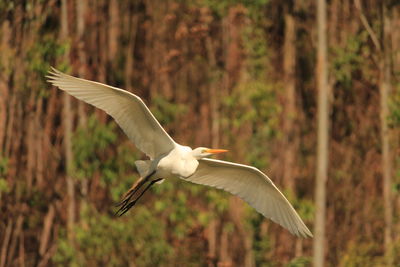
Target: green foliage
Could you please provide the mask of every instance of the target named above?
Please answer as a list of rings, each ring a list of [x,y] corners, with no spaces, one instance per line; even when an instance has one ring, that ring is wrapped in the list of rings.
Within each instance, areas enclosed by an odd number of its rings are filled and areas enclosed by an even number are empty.
[[[392,259],[394,263],[400,263],[400,241],[398,238],[397,240],[393,242],[393,246],[392,253],[393,258]]]
[[[69,43],[61,43],[56,39],[54,39],[54,35],[50,34],[45,34],[39,42],[35,42],[33,46],[27,51],[27,60],[29,63],[29,69],[30,73],[35,73],[38,78],[45,79],[45,77],[50,68],[51,64],[55,59],[60,57],[69,51]],[[65,68],[59,68],[63,70]]]
[[[179,104],[173,103],[167,100],[161,96],[157,96],[152,99],[152,103],[151,110],[155,117],[157,118],[161,125],[167,125],[175,121],[179,116],[184,114],[187,110],[186,106],[182,104]]]
[[[5,157],[0,156],[0,193],[5,192],[5,193],[9,192],[10,189],[7,181],[5,178],[7,172],[8,166],[8,159]]]
[[[52,65],[51,65],[55,60],[60,58],[69,51],[69,43],[65,42],[63,43],[57,39],[54,38],[54,33],[45,33],[40,35],[39,39],[28,49],[27,48],[26,60],[25,60],[28,64],[27,69],[30,76],[24,77],[25,81],[25,88],[30,90],[28,92],[32,90],[32,88],[36,88],[38,91],[37,95],[40,97],[46,97],[49,95],[48,84],[46,81],[46,76]],[[66,71],[68,67],[68,63],[61,61],[56,67],[62,71]],[[38,85],[38,81],[40,82]]]
[[[384,257],[374,256],[377,255],[381,255],[380,249],[378,244],[374,243],[363,243],[351,242],[349,246],[344,254],[341,258],[339,266],[348,267],[356,267],[360,266],[371,267],[386,266],[385,264]]]
[[[201,196],[200,186],[182,182],[177,179],[172,179],[162,184],[154,186],[151,193],[147,194],[135,207],[132,211],[120,218],[113,217],[109,209],[113,206],[109,202],[104,209],[110,213],[101,213],[89,204],[81,208],[80,225],[75,229],[77,243],[73,246],[67,241],[67,237],[60,232],[59,249],[53,260],[61,265],[81,266],[86,265],[96,266],[106,264],[112,266],[123,266],[133,262],[139,266],[157,266],[161,264],[168,265],[169,260],[180,261],[185,264],[198,263],[202,260],[196,254],[188,253],[168,243],[168,239],[183,243],[194,229],[206,225],[212,216],[207,212],[199,212],[189,206],[192,198]],[[104,185],[109,185],[112,201],[117,201],[131,184],[137,175],[131,173],[137,157],[128,141],[119,143],[116,134],[117,130],[114,123],[101,124],[94,115],[88,118],[87,126],[78,128],[73,137],[73,147],[77,178],[82,179],[89,178],[99,174]],[[167,102],[157,102],[159,110],[168,110],[159,113],[158,117],[163,120],[163,116],[177,116]]]
[[[389,106],[390,111],[389,114],[388,123],[390,128],[399,130],[400,128],[400,83],[398,83],[394,88],[393,92],[390,97]],[[394,175],[393,184],[393,190],[395,194],[399,195],[400,193],[400,157],[398,153],[396,154]]]
[[[0,178],[0,193],[5,192],[5,193],[9,192],[10,188],[9,188],[7,180],[3,178]]]
[[[212,215],[207,212],[199,212],[191,207],[192,195],[189,187],[198,186],[181,182],[174,178],[162,184],[155,186],[153,192],[148,194],[136,205],[134,209],[122,217],[115,217],[110,213],[101,213],[92,206],[81,207],[80,224],[75,228],[76,240],[73,246],[68,242],[64,230],[60,231],[59,248],[53,259],[58,265],[81,266],[124,266],[134,263],[138,266],[170,266],[181,263],[187,266],[203,264],[205,260],[192,251],[187,251],[184,247],[176,246],[176,242],[184,242],[194,229],[207,225]],[[201,240],[197,239],[189,246],[193,247],[202,245]],[[174,243],[168,242],[174,239]]]
[[[202,190],[206,190],[205,194],[206,200],[208,203],[212,204],[212,206],[217,213],[216,215],[221,214],[226,211],[227,211],[229,203],[228,202],[229,198],[229,194],[224,191],[215,189],[216,188],[214,188],[207,187]]]
[[[263,20],[253,20],[250,24],[246,25],[242,31],[243,44],[247,57],[246,66],[247,72],[251,79],[263,82],[266,82],[265,76],[268,72],[270,68],[268,62],[269,64],[269,52],[267,40],[263,26]]]
[[[0,177],[1,177],[5,176],[8,170],[8,158],[0,156]]]
[[[117,137],[115,130],[115,123],[112,122],[107,124],[103,124],[99,122],[97,116],[94,114],[88,118],[87,123],[84,127],[79,127],[75,133],[74,132],[73,141],[74,163],[76,171],[76,177],[81,179],[91,177],[97,170],[104,171],[104,176],[113,176],[110,172],[111,157],[104,162],[102,156],[110,145],[114,143]]]
[[[400,128],[400,83],[394,87],[394,88],[393,92],[390,97],[389,106],[390,111],[388,121],[389,119],[389,126],[392,128]]]
[[[57,151],[62,134],[59,109],[49,105],[57,105],[59,99],[24,105],[33,98],[47,97],[49,91],[44,79],[49,67],[57,62],[57,68],[64,71],[69,69],[69,59],[74,66],[83,66],[87,73],[121,85],[128,78],[138,86],[152,86],[163,80],[156,76],[161,69],[173,85],[174,94],[185,92],[187,97],[194,98],[208,113],[211,109],[205,88],[224,86],[224,93],[229,92],[219,109],[222,144],[232,144],[237,152],[226,156],[265,169],[271,160],[269,145],[280,139],[281,117],[281,77],[279,73],[284,35],[284,15],[288,7],[286,2],[263,0],[224,0],[158,1],[150,5],[145,1],[118,1],[118,22],[122,26],[116,32],[118,52],[113,59],[99,42],[114,29],[102,18],[112,18],[112,6],[102,1],[93,1],[92,8],[95,12],[83,20],[88,33],[77,37],[76,10],[68,10],[71,41],[60,41],[60,2],[45,0],[30,1],[0,0],[0,17],[5,18],[4,27],[18,38],[3,39],[0,64],[1,82],[7,92],[7,101],[12,100],[6,108],[6,128],[26,133],[26,120],[34,118],[38,133],[33,135],[40,143],[20,141],[20,133],[9,139],[12,164],[0,156],[0,193],[12,192],[2,211],[15,200],[23,208],[24,220],[21,237],[15,245],[25,251],[28,265],[32,258],[42,259],[32,244],[38,244],[49,198],[60,197],[56,209],[57,218],[53,222],[49,242],[57,242],[56,253],[49,265],[70,266],[202,266],[208,265],[205,230],[211,220],[218,219],[218,234],[222,231],[229,233],[228,241],[242,241],[228,215],[230,193],[173,179],[153,187],[129,213],[119,219],[113,216],[113,205],[137,178],[133,162],[142,156],[114,123],[100,123],[94,114],[88,118],[88,124],[77,129],[73,136],[75,189],[88,182],[92,191],[87,195],[76,194],[76,208],[79,214],[76,219],[74,242],[68,241],[63,207],[70,200],[61,187],[64,183],[63,179],[51,180],[64,172]],[[357,201],[347,201],[346,189],[352,188],[357,191],[355,196],[361,196],[376,184],[374,175],[358,175],[357,166],[368,167],[366,172],[374,174],[380,166],[361,166],[379,154],[379,145],[370,137],[364,145],[360,131],[371,132],[374,137],[379,130],[379,119],[363,117],[364,110],[370,110],[379,102],[376,90],[366,93],[352,91],[352,81],[367,82],[376,89],[376,67],[373,63],[373,46],[357,17],[355,25],[350,13],[342,18],[352,26],[344,29],[343,34],[350,36],[343,47],[332,47],[330,66],[337,83],[346,90],[346,98],[339,98],[331,117],[348,125],[348,131],[354,141],[340,139],[337,132],[343,130],[341,125],[332,124],[332,183],[340,185],[345,178],[348,183],[338,187],[332,196],[335,216],[359,216],[351,210]],[[301,0],[295,9],[297,60],[296,86],[300,116],[298,133],[301,147],[297,159],[300,176],[308,176],[314,172],[315,142],[315,108],[314,41],[312,37],[315,20],[311,11],[316,5]],[[337,236],[332,248],[330,258],[340,262],[340,266],[384,266],[383,247],[367,235],[354,242],[342,253],[344,245],[359,235],[358,230],[348,237]],[[253,250],[256,266],[281,266],[275,256],[274,239],[267,231],[266,219],[246,204],[242,219],[245,230],[253,235]],[[150,100],[152,111],[165,128],[179,122],[180,116],[188,110],[185,104],[175,104],[160,95]],[[25,164],[27,151],[51,153],[52,167],[35,177],[42,170]],[[313,220],[314,206],[309,199],[297,199],[292,192],[285,192],[306,223]],[[400,91],[398,85],[391,99],[389,122],[394,131],[400,126]],[[371,2],[364,10],[375,32],[381,32],[379,5]],[[383,214],[380,190],[371,190],[371,200],[365,212]],[[226,49],[230,42],[235,42],[232,54],[240,67],[237,77],[227,72],[228,63]],[[398,158],[393,190],[397,195],[400,191],[400,158]],[[309,266],[310,258],[293,258],[286,266]],[[337,117],[337,110],[359,113],[359,117]],[[29,189],[24,175],[33,171],[33,182]],[[394,247],[395,263],[399,262],[400,246],[397,242]],[[305,254],[309,255],[311,239],[304,242]],[[357,103],[347,104],[347,96],[360,98]],[[7,257],[6,265],[17,262],[14,257]],[[372,232],[382,224],[371,221]],[[347,4],[340,3],[333,10],[342,10]],[[41,177],[42,183],[53,187],[37,188]],[[360,177],[370,180],[357,187]],[[127,59],[132,59],[132,70],[128,70]],[[177,50],[177,55],[170,59],[168,53]],[[216,61],[211,64],[209,53],[213,53]],[[304,190],[305,196],[313,190],[312,186]],[[80,60],[80,52],[85,54],[85,63]],[[229,39],[241,31],[241,38]],[[337,150],[347,158],[337,158]],[[195,130],[184,129],[193,134],[187,140],[194,136]],[[294,245],[279,244],[283,249]],[[361,229],[352,222],[351,229]],[[199,115],[191,111],[191,119]],[[203,131],[204,136],[210,133],[208,128]],[[54,244],[47,245],[51,253]],[[9,173],[16,173],[17,177],[10,177]],[[40,144],[29,148],[29,143]],[[395,216],[394,224],[400,219]],[[57,235],[53,229],[60,229]]]
[[[249,149],[246,151],[251,151],[252,153],[247,154],[247,161],[259,168],[263,168],[266,166],[265,157],[265,147],[259,144],[266,144],[273,137],[277,135],[278,116],[280,108],[276,101],[276,95],[273,87],[265,82],[259,81],[252,81],[239,84],[237,88],[233,91],[231,95],[226,98],[224,103],[230,115],[227,119],[233,129],[239,129],[245,125],[251,125],[252,129],[252,135],[247,144]]]
[[[395,193],[396,194],[400,194],[400,156],[397,156],[396,160],[394,161],[396,162],[395,166],[397,166],[397,170],[396,168],[394,178],[393,185],[393,190]]]
[[[105,214],[98,213],[94,208],[89,206],[87,209],[83,209],[81,215],[82,223],[76,226],[75,232],[76,242],[75,248],[67,242],[64,230],[60,233],[62,237],[59,241],[59,248],[53,259],[58,265],[79,266],[128,266],[131,262],[138,266],[158,266],[162,263],[167,263],[172,252],[172,248],[166,241],[166,231],[165,226],[153,212],[144,206],[139,206],[135,208],[135,213],[119,218]]]
[[[295,258],[289,262],[286,266],[287,267],[306,267],[311,266],[311,259],[308,257],[297,257],[299,258]]]
[[[230,115],[228,119],[232,125],[229,126],[238,129],[250,123],[252,130],[252,135],[250,139],[246,141],[249,147],[247,156],[246,161],[251,164],[261,169],[266,167],[268,157],[264,146],[259,144],[265,144],[278,135],[279,114],[281,109],[279,102],[277,100],[277,94],[279,87],[272,81],[267,79],[266,76],[270,69],[269,64],[269,50],[267,44],[265,33],[262,26],[262,21],[258,20],[253,20],[251,24],[247,25],[242,32],[244,49],[247,55],[247,60],[245,65],[247,77],[240,82],[233,90],[230,96],[225,99],[225,104]]]
[[[261,228],[264,218],[261,214],[255,213],[248,219],[253,230],[253,250],[256,266],[273,266],[273,262],[267,257],[268,253],[272,250],[273,244],[268,234],[264,233]]]
[[[90,179],[95,175],[99,175],[102,187],[109,187],[111,196],[114,201],[117,201],[130,186],[138,175],[135,171],[134,163],[138,158],[138,151],[134,150],[132,144],[124,134],[121,139],[126,141],[119,143],[117,136],[118,130],[114,121],[104,124],[100,122],[95,113],[88,118],[87,123],[84,127],[79,127],[73,135],[72,145],[74,156],[74,177],[80,180],[86,179]]]
[[[333,58],[331,68],[333,74],[337,82],[342,84],[345,88],[349,88],[352,84],[353,78],[355,71],[360,70],[365,59],[365,57],[369,56],[371,52],[369,47],[365,45],[365,43],[368,37],[368,33],[366,31],[362,31],[362,32],[356,35],[349,37],[344,47],[337,46],[332,49],[333,54]]]
[[[209,8],[217,15],[221,17],[226,16],[229,9],[229,7],[233,6],[242,5],[249,10],[253,14],[259,13],[260,8],[261,8],[267,4],[271,0],[224,0],[220,1],[206,0],[193,0],[193,4],[198,6],[203,7],[205,6]]]
[[[107,182],[113,201],[118,201],[125,192],[132,184],[139,175],[136,171],[134,162],[138,159],[138,154],[141,152],[134,150],[130,140],[126,139],[126,141],[117,146],[116,156],[110,157],[108,161],[108,166],[110,169],[106,178],[101,179]],[[125,136],[122,138],[126,138]]]
[[[70,243],[67,238],[67,232],[65,228],[62,228],[59,232],[59,238],[57,243],[58,247],[57,251],[56,252],[53,257],[53,261],[59,266],[63,266],[63,265],[68,263],[68,266],[75,267],[75,266],[79,266],[75,261],[77,260],[75,256],[76,252],[73,246],[70,245]]]
[[[0,16],[4,14],[2,13],[5,13],[13,11],[15,8],[15,3],[16,2],[12,1],[1,0],[0,3]]]
[[[289,190],[285,190],[285,195],[289,201],[293,206],[300,216],[305,222],[312,222],[314,218],[315,210],[315,206],[313,201],[308,199],[302,198],[296,198],[294,192],[293,192]]]

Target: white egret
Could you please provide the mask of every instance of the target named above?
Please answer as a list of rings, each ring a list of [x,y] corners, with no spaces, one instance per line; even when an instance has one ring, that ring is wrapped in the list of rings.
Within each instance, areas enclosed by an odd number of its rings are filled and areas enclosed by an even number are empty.
[[[149,160],[135,162],[136,166],[141,177],[125,195],[118,212],[122,215],[136,204],[137,200],[156,182],[162,182],[165,177],[177,176],[183,180],[219,188],[238,196],[247,202],[261,214],[289,230],[294,235],[304,237],[312,237],[312,234],[289,202],[268,177],[255,167],[224,161],[205,158],[214,154],[228,151],[221,149],[212,149],[201,147],[192,150],[190,147],[178,144],[169,136],[139,97],[127,91],[100,83],[70,76],[53,68],[47,77],[49,82],[78,99],[103,110],[116,120],[119,125],[136,146],[150,158]],[[139,189],[148,182],[147,186],[139,194]]]

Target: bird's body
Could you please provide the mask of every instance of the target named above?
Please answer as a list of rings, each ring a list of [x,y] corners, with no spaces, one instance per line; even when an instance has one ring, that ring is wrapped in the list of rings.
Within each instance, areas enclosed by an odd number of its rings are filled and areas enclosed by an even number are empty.
[[[153,184],[161,182],[165,179],[174,176],[190,182],[219,188],[238,196],[247,202],[260,213],[286,228],[293,234],[304,237],[313,236],[289,202],[266,175],[254,167],[220,160],[208,159],[211,155],[228,151],[221,149],[212,149],[200,147],[194,149],[176,143],[164,130],[141,99],[137,96],[121,89],[103,84],[70,76],[53,69],[48,78],[51,83],[75,97],[103,110],[113,117],[127,135],[150,159],[136,161],[136,166],[141,177],[128,191],[120,204],[121,208],[118,211],[121,215],[128,211]],[[144,190],[140,191],[146,183]]]
[[[192,175],[196,170],[199,164],[197,159],[193,155],[193,150],[189,147],[176,144],[175,148],[168,153],[167,155],[160,158],[157,165],[157,171],[155,175],[160,178],[167,178],[171,176],[177,176],[181,178],[186,178]]]

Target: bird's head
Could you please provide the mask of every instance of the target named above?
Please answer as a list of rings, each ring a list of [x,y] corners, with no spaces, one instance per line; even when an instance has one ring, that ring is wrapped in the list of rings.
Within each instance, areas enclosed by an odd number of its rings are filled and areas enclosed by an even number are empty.
[[[204,158],[210,156],[214,154],[225,153],[223,152],[228,152],[228,150],[222,149],[212,149],[204,147],[199,147],[195,149],[194,149],[192,153],[195,158],[198,159]]]

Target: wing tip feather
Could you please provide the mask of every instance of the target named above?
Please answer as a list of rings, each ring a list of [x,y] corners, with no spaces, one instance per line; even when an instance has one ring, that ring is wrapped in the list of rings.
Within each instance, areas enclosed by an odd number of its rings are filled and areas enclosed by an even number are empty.
[[[313,238],[313,234],[311,232],[307,227],[308,226],[305,226],[301,228],[297,228],[297,233],[292,233],[295,235],[302,238]]]
[[[62,76],[62,72],[61,72],[52,66],[51,65],[49,72],[48,70],[48,74],[44,77],[46,77],[48,82],[54,85],[57,85],[55,84]]]

